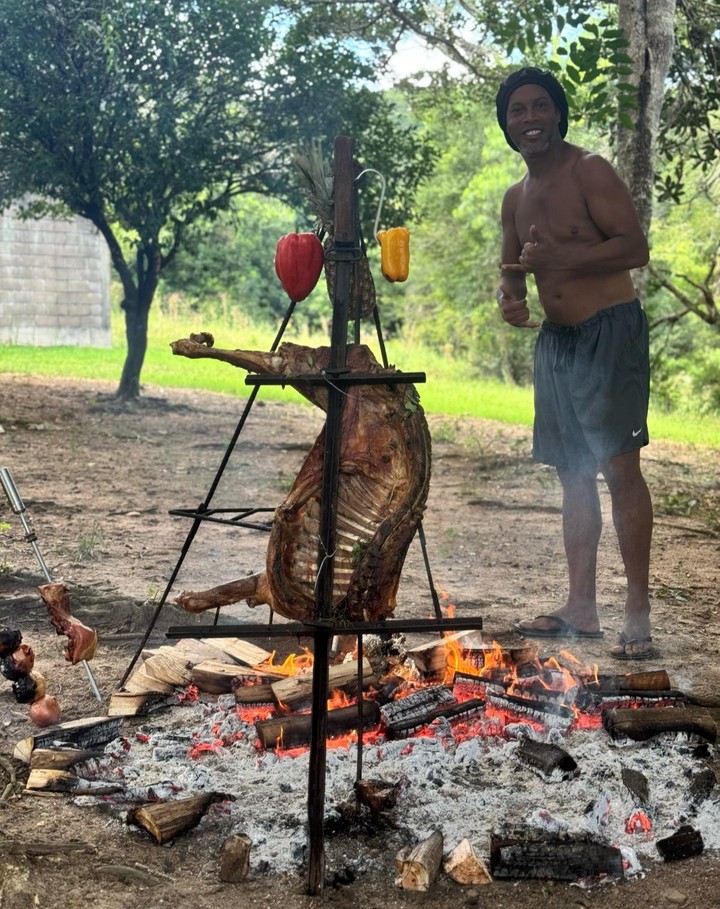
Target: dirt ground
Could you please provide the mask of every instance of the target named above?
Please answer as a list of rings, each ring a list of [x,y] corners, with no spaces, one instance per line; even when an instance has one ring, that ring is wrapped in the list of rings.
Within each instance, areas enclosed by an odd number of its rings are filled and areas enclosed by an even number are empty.
[[[1,375],[0,380],[0,465],[10,468],[51,575],[70,586],[74,615],[98,631],[99,647],[91,667],[104,701],[95,700],[82,666],[72,667],[62,659],[64,638],[56,636],[35,588],[44,580],[21,525],[0,494],[0,622],[19,628],[36,653],[36,666],[62,704],[64,721],[101,714],[146,632],[188,536],[190,520],[167,513],[172,509],[194,508],[206,498],[245,401],[215,394],[148,388],[135,406],[118,407],[110,384]],[[442,875],[427,895],[394,888],[393,850],[368,833],[356,847],[374,855],[371,871],[341,884],[342,854],[328,838],[328,884],[319,898],[306,895],[306,877],[254,874],[241,884],[222,883],[217,875],[218,842],[209,823],[163,847],[138,837],[120,837],[99,811],[77,807],[65,796],[23,794],[24,765],[10,759],[15,743],[34,732],[26,705],[16,703],[9,684],[0,678],[0,753],[16,772],[16,784],[8,789],[8,771],[0,766],[0,908],[44,906],[128,908],[176,904],[208,909],[226,905],[270,907],[288,901],[298,909],[330,903],[367,909],[418,906],[571,907],[601,905],[606,909],[692,905],[698,909],[720,908],[720,855],[709,851],[698,858],[656,866],[647,875],[592,891],[549,881],[495,882],[487,887],[461,887]],[[560,523],[560,491],[553,471],[530,463],[528,431],[483,421],[429,417],[433,441],[433,478],[424,526],[432,578],[443,598],[456,605],[458,616],[482,617],[485,638],[504,638],[516,618],[548,611],[561,603],[565,585]],[[652,442],[642,457],[656,512],[651,583],[656,658],[648,664],[617,664],[607,656],[610,634],[621,625],[623,577],[605,490],[601,489],[605,520],[599,570],[600,613],[607,639],[572,645],[576,655],[608,672],[645,668],[667,668],[675,687],[711,695],[720,694],[720,452]],[[322,423],[322,414],[294,403],[264,403],[260,397],[252,410],[211,502],[216,507],[274,507],[280,502]],[[203,524],[188,550],[172,592],[213,585],[261,569],[267,538],[263,533]],[[417,539],[412,545],[403,574],[396,617],[428,617],[432,610],[426,571]],[[163,644],[166,627],[191,621],[169,599],[157,618],[149,643]],[[22,844],[84,844],[86,851],[31,856]],[[262,621],[267,613],[233,606],[228,621]]]

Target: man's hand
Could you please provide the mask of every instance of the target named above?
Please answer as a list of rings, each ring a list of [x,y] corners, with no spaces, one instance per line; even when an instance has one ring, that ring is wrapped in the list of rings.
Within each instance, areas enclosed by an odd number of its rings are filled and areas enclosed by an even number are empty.
[[[526,298],[514,299],[507,285],[501,283],[497,292],[497,302],[500,307],[503,319],[509,324],[515,327],[524,328],[538,328],[541,324],[536,321],[531,321]],[[500,267],[504,269],[504,265]]]
[[[505,264],[501,266],[503,271],[530,273],[551,269],[555,262],[555,269],[559,260],[559,251],[557,245],[550,238],[541,236],[535,225],[531,225],[529,235],[530,239],[523,245],[517,264]]]

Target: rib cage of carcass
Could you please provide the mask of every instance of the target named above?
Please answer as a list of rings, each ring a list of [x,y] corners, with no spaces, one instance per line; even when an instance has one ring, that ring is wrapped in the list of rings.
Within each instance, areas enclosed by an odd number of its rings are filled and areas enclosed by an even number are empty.
[[[334,619],[356,621],[373,621],[393,613],[402,566],[425,509],[430,480],[431,446],[428,425],[413,384],[358,383],[345,385],[341,430],[332,605]],[[264,571],[202,592],[183,592],[175,602],[192,613],[245,600],[251,605],[267,604],[280,615],[305,622],[317,617],[316,595],[325,431],[324,427],[306,458],[284,502],[275,510]],[[255,373],[288,377],[288,384],[320,408],[327,412],[328,386],[302,381],[302,375],[320,375],[330,363],[330,347],[311,348],[284,342],[275,352],[215,349],[211,334],[204,333],[172,343],[173,354],[194,358],[214,358]],[[362,374],[397,376],[399,371],[381,366],[366,345],[348,345],[346,359],[347,369]]]

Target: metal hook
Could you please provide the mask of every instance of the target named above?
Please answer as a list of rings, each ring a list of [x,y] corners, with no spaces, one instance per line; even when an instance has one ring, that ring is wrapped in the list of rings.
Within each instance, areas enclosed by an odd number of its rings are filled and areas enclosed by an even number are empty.
[[[386,180],[383,174],[377,170],[372,168],[366,168],[359,173],[353,183],[357,183],[364,174],[369,173],[375,173],[381,178],[381,192],[376,214],[373,231],[373,235],[377,241],[378,229],[382,207],[384,202],[386,187]]]

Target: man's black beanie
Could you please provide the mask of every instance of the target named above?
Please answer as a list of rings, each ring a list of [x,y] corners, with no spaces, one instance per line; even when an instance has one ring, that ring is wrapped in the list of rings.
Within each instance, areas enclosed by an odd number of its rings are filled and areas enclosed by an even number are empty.
[[[513,150],[518,151],[517,147],[509,137],[506,128],[508,102],[514,91],[525,84],[537,84],[545,89],[560,113],[559,132],[564,139],[568,129],[568,102],[562,86],[552,73],[532,67],[524,67],[508,76],[499,88],[496,98],[496,109],[498,122],[504,133],[507,142]]]

